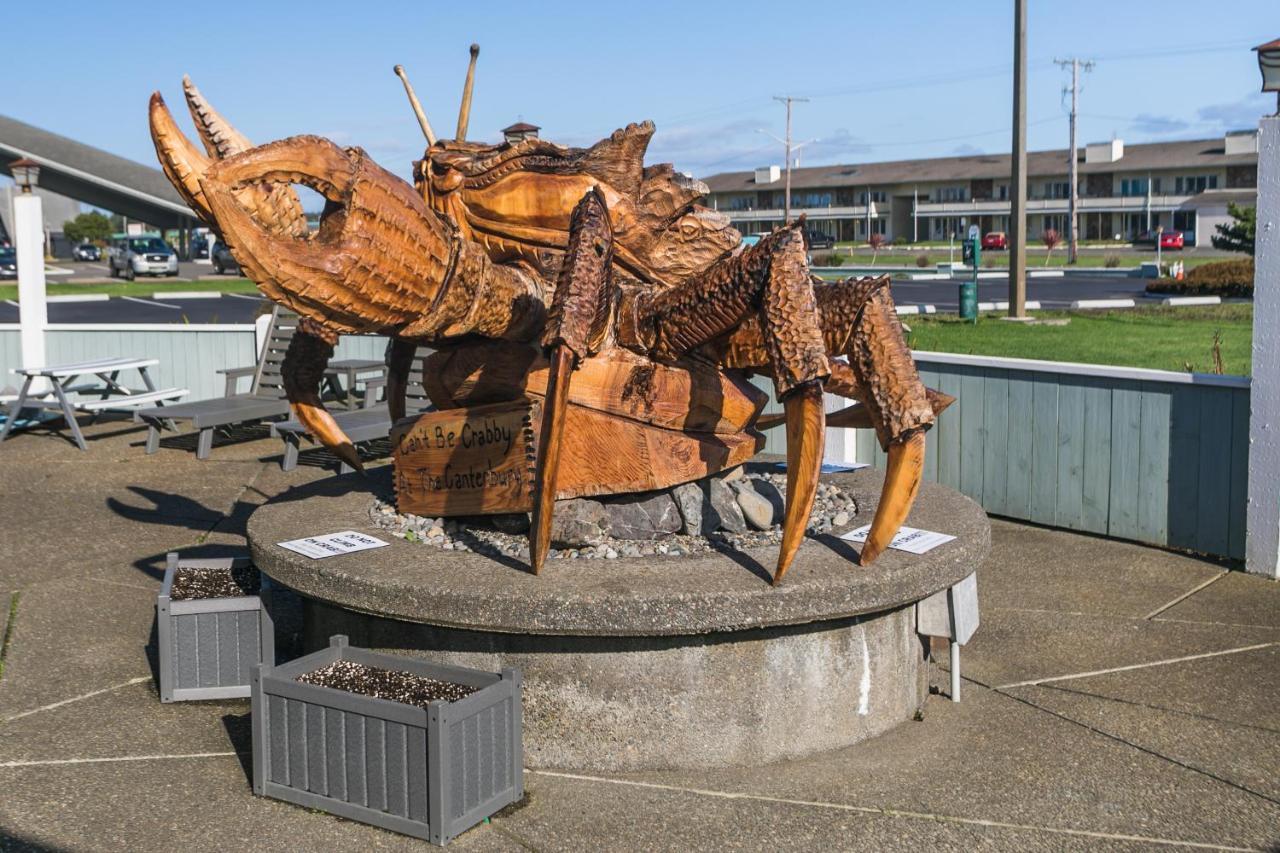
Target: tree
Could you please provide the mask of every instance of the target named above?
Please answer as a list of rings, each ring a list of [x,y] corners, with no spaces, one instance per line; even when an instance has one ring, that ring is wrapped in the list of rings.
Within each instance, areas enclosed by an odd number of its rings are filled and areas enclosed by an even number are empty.
[[[1211,240],[1213,247],[1221,250],[1247,253],[1250,257],[1254,255],[1256,224],[1256,207],[1241,207],[1234,203],[1228,203],[1228,211],[1234,222],[1230,225],[1219,224],[1215,226],[1218,234],[1212,235]]]
[[[104,242],[110,239],[112,232],[111,222],[106,215],[96,211],[78,214],[74,219],[63,223],[63,232],[67,239],[76,244],[83,242],[96,241]]]
[[[885,238],[883,234],[874,232],[868,236],[868,243],[873,251],[873,255],[872,266],[874,266],[879,251],[883,246],[885,242]]]
[[[1047,249],[1045,262],[1045,266],[1047,266],[1053,249],[1060,243],[1060,237],[1059,232],[1055,229],[1050,228],[1043,231],[1041,237],[1043,243]]]

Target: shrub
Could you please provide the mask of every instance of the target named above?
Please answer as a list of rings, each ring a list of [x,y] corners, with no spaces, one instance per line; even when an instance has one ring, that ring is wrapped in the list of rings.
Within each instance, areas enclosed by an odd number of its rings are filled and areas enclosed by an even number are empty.
[[[930,264],[930,256],[926,253],[921,253],[916,256],[915,262],[917,267],[922,268],[927,268]]]
[[[1146,288],[1148,292],[1187,295],[1216,295],[1226,297],[1253,297],[1254,263],[1252,258],[1215,262],[1202,265],[1190,270],[1183,281],[1161,279],[1149,282]]]
[[[1107,268],[1115,268],[1119,267],[1121,263],[1121,259],[1119,255],[1114,253],[1108,253],[1104,258],[1104,266]]]

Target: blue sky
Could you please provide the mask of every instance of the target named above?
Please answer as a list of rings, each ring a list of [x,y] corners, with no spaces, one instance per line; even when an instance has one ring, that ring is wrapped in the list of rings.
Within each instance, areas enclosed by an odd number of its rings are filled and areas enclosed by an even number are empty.
[[[800,154],[804,165],[1008,151],[1010,119],[1012,0],[897,4],[849,2],[797,6],[768,2],[329,3],[220,2],[201,15],[198,6],[170,6],[165,14],[133,5],[117,14],[111,4],[18,4],[5,10],[4,47],[0,52],[0,112],[149,164],[154,161],[145,121],[147,96],[158,87],[173,107],[181,105],[180,77],[188,72],[214,104],[250,138],[258,142],[310,132],[366,148],[381,164],[405,177],[424,143],[391,66],[404,63],[437,132],[454,127],[469,43],[482,44],[470,137],[497,141],[500,128],[520,118],[543,126],[543,136],[566,144],[586,145],[629,121],[652,118],[659,126],[648,157],[700,175],[782,161],[781,147],[757,130],[783,134],[783,108],[770,96],[787,93],[812,99],[795,107],[795,140],[819,139]],[[1151,3],[1031,0],[1029,28],[1029,144],[1032,150],[1066,146],[1067,124],[1062,88],[1069,77],[1051,61],[1070,54],[1097,60],[1081,91],[1081,143],[1119,136],[1130,142],[1218,135],[1228,129],[1252,126],[1275,102],[1262,94],[1252,46],[1280,35],[1276,0]],[[13,35],[24,30],[38,35],[22,42]]]

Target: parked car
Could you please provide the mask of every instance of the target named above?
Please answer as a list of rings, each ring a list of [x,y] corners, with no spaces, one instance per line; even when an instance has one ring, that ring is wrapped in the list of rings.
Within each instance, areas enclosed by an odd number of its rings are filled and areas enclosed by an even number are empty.
[[[101,251],[99,247],[90,243],[83,243],[74,247],[72,253],[73,259],[79,261],[101,261]]]
[[[201,259],[208,258],[210,246],[207,238],[201,235],[197,235],[192,238],[190,245],[191,259]]]
[[[1141,233],[1134,241],[1135,245],[1145,244],[1155,246],[1158,233],[1161,250],[1184,249],[1185,237],[1181,231],[1166,230],[1161,232],[1154,232],[1150,231]]]
[[[811,250],[823,250],[835,248],[835,240],[828,235],[819,231],[811,230],[806,232],[806,239]]]
[[[16,253],[13,248],[0,248],[0,279],[17,279],[17,270]]]
[[[214,271],[218,274],[222,274],[228,272],[236,274],[240,274],[240,267],[223,242],[216,241],[211,252],[211,259]]]
[[[1003,232],[989,232],[982,237],[981,242],[981,248],[984,250],[1008,250],[1007,235]]]
[[[177,253],[164,241],[157,237],[130,237],[116,240],[108,250],[108,272],[111,277],[122,276],[132,282],[138,275],[175,276],[179,274]]]

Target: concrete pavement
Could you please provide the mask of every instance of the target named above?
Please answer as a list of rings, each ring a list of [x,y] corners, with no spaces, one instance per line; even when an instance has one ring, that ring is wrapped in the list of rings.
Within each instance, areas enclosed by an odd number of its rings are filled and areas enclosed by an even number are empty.
[[[922,718],[857,747],[802,760],[743,770],[621,775],[527,772],[528,799],[454,841],[457,850],[715,849],[1040,850],[1193,848],[1275,850],[1280,836],[1280,584],[1226,570],[1219,564],[1130,544],[996,520],[992,557],[979,575],[983,625],[964,653],[964,702],[932,695]],[[91,449],[84,454],[50,431],[21,434],[0,448],[0,636],[16,594],[0,680],[0,850],[427,850],[421,842],[252,795],[248,778],[248,700],[162,706],[154,684],[154,601],[166,550],[218,554],[243,544],[244,522],[259,503],[327,473],[307,464],[286,475],[277,468],[278,442],[260,439],[221,445],[206,463],[171,441],[155,457],[142,456],[143,433],[120,421],[85,427]],[[932,681],[945,693],[946,673],[935,670]]]

